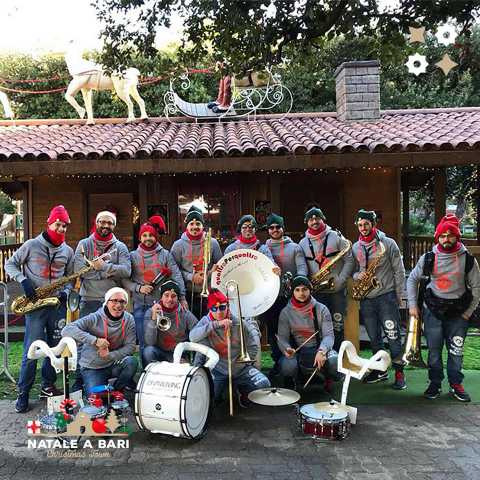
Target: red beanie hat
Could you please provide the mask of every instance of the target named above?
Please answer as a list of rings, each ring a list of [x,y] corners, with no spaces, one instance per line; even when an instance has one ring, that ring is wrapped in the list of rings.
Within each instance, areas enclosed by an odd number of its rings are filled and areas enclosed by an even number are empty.
[[[166,232],[166,225],[164,219],[159,215],[154,215],[149,218],[148,221],[150,224],[154,225],[156,229],[157,229],[159,234],[165,234]]]
[[[208,309],[211,309],[211,307],[220,304],[228,303],[228,298],[219,290],[215,289],[210,292],[210,293],[208,297],[208,304],[207,302]]]
[[[66,209],[63,205],[58,205],[54,207],[53,207],[51,211],[47,220],[47,225],[52,225],[50,224],[57,222],[55,221],[60,221],[70,225],[71,221],[69,215]]]
[[[145,223],[141,225],[139,232],[139,240],[141,240],[141,237],[144,232],[148,232],[152,234],[158,242],[158,233],[155,227],[149,223]]]
[[[461,234],[459,227],[459,219],[455,215],[451,214],[446,214],[440,221],[436,228],[434,236],[435,243],[438,243],[438,239],[440,235],[445,233],[448,231],[457,237],[457,240],[460,240]]]

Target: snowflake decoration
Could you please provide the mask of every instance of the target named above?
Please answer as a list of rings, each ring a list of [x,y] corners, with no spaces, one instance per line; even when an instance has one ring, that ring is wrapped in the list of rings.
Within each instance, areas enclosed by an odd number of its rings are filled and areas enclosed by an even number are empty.
[[[441,45],[448,46],[454,43],[456,38],[456,30],[454,26],[450,24],[444,24],[439,26],[435,35],[438,41]]]
[[[409,73],[413,73],[417,76],[422,73],[425,73],[428,63],[427,63],[425,55],[421,55],[417,53],[414,55],[410,55],[407,62],[404,64],[407,66]]]

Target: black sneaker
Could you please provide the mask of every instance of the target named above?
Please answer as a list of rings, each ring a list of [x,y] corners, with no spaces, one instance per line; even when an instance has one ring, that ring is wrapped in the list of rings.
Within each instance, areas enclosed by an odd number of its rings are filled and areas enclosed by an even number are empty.
[[[48,398],[61,395],[63,394],[63,391],[58,389],[54,386],[47,386],[41,388],[41,392],[40,393],[39,398]]]
[[[252,403],[248,398],[248,394],[247,394],[243,392],[237,391],[237,397],[239,406],[243,408],[249,408],[252,404]]]
[[[392,388],[396,390],[402,390],[407,388],[404,372],[402,371],[397,370],[396,372],[395,370],[395,380],[393,384],[392,383]]]
[[[28,411],[29,411],[29,397],[28,393],[20,393],[17,398],[15,405],[15,409],[16,413],[24,413]]]
[[[465,391],[463,385],[461,384],[450,384],[450,393],[458,400],[462,402],[470,402],[471,398],[469,394]]]
[[[373,370],[363,379],[364,383],[371,384],[380,382],[388,380],[388,373],[387,371],[383,371]]]
[[[425,391],[423,395],[424,397],[428,399],[433,400],[439,397],[441,393],[441,386],[435,383],[431,382],[430,383],[428,387]]]

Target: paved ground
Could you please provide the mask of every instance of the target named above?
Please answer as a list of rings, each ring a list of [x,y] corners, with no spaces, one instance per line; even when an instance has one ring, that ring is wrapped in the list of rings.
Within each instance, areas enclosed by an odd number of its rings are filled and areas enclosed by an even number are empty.
[[[454,403],[450,406],[428,403],[424,406],[407,407],[389,406],[364,406],[359,409],[359,422],[345,441],[316,444],[298,431],[293,407],[270,408],[258,406],[239,412],[232,420],[222,411],[217,411],[211,421],[209,430],[205,438],[197,442],[139,432],[130,435],[130,448],[126,450],[109,450],[109,458],[48,458],[46,450],[27,449],[26,421],[35,417],[36,412],[19,415],[13,413],[13,401],[0,401],[0,423],[3,429],[0,446],[0,479],[41,479],[46,478],[91,479],[108,472],[110,478],[129,480],[159,478],[178,480],[224,479],[229,480],[339,479],[344,480],[480,480],[480,406]]]

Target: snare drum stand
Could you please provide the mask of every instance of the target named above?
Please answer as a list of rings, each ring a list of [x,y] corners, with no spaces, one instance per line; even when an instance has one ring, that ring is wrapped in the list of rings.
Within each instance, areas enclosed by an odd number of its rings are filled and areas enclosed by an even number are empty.
[[[4,333],[4,342],[0,342],[0,348],[3,347],[3,365],[0,371],[0,377],[3,373],[12,383],[17,384],[14,378],[10,372],[8,366],[8,349],[9,345],[8,338],[8,318],[9,298],[6,283],[0,281],[0,287],[3,291],[3,302],[0,303],[0,307],[3,307],[4,327],[3,331]]]

